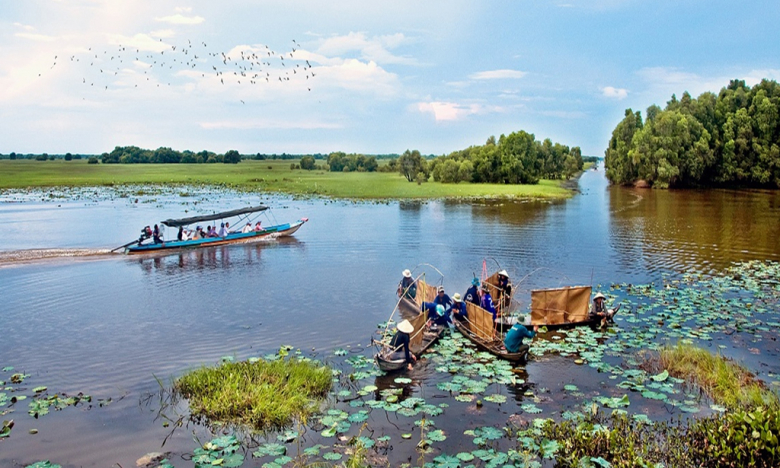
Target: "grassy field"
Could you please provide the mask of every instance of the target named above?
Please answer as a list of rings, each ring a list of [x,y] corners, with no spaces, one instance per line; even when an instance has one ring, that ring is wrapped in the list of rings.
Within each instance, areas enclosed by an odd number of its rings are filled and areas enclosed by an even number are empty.
[[[443,184],[430,181],[420,185],[408,182],[398,173],[336,173],[320,171],[290,170],[291,161],[243,161],[238,164],[87,164],[86,160],[63,161],[0,160],[0,189],[63,186],[95,186],[137,184],[160,184],[225,185],[242,190],[357,199],[418,199],[441,198],[537,198],[558,199],[570,197],[573,193],[561,186],[561,181],[542,180],[538,185],[461,184]]]

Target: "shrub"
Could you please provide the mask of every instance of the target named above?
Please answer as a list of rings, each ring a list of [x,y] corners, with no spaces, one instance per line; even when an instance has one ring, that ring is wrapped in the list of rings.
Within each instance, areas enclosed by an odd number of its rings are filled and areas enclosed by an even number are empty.
[[[71,153],[66,153],[64,157],[64,158],[66,161],[70,161],[74,158],[73,157]]]
[[[94,156],[93,156],[88,159],[88,164],[98,164],[98,158]]]
[[[311,170],[315,169],[316,164],[315,163],[315,159],[311,156],[304,156],[300,161],[300,168],[306,170]]]

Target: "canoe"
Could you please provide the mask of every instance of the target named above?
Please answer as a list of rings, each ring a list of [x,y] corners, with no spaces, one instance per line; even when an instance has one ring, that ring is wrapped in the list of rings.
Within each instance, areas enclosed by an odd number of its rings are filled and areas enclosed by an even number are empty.
[[[414,300],[404,297],[400,298],[398,306],[401,315],[408,319],[414,327],[414,331],[411,333],[410,352],[418,357],[434,344],[444,331],[445,327],[433,325],[426,329],[427,317],[421,310],[421,302],[425,299],[436,297],[436,288],[419,278],[418,282],[417,296]],[[380,350],[375,356],[375,360],[379,368],[385,372],[392,372],[401,370],[406,367],[405,359],[394,359],[390,357],[394,352],[392,348],[385,343],[374,341],[381,346]]]
[[[375,355],[375,360],[380,370],[387,373],[402,370],[407,367],[405,359],[389,359],[392,350],[385,345],[380,352]],[[445,327],[438,327],[434,325],[430,331],[423,331],[422,340],[418,346],[410,346],[410,350],[417,358],[432,345],[435,343],[444,331]]]
[[[473,343],[475,344],[478,349],[485,351],[498,357],[515,363],[520,362],[524,362],[527,358],[528,349],[527,348],[517,353],[509,353],[503,346],[503,341],[500,334],[494,331],[491,337],[479,332],[482,330],[472,330],[473,322],[465,323],[458,320],[453,320],[454,325],[459,332]],[[469,304],[483,311],[490,316],[492,322],[492,315],[480,307]],[[472,317],[472,310],[468,310],[469,317]]]
[[[304,218],[295,222],[267,227],[259,231],[252,231],[244,233],[240,232],[231,233],[224,237],[207,238],[194,240],[177,241],[168,241],[157,244],[153,243],[128,246],[124,252],[128,254],[139,254],[166,251],[174,251],[184,249],[199,248],[235,244],[243,244],[259,242],[280,237],[290,236],[296,232],[308,219]]]

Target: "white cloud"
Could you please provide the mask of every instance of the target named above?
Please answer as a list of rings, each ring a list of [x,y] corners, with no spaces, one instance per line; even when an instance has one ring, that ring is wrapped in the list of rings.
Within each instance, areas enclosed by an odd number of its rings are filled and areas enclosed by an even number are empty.
[[[431,101],[429,102],[418,102],[416,106],[417,110],[422,113],[432,113],[436,122],[461,120],[471,115],[505,111],[501,106],[487,106],[480,104],[461,104],[453,102]]]
[[[173,24],[183,24],[190,25],[199,24],[205,21],[204,17],[197,16],[193,16],[189,17],[176,13],[178,14],[168,16],[160,17],[156,17],[155,20],[161,22],[165,22]]]
[[[380,63],[415,64],[416,60],[412,58],[395,55],[388,50],[398,47],[410,41],[401,33],[369,37],[364,32],[351,32],[346,35],[332,36],[321,40],[317,48],[317,53],[328,56],[339,56],[354,52],[359,52],[362,58]]]
[[[617,88],[610,86],[601,88],[602,94],[604,97],[616,99],[621,100],[626,98],[628,94],[628,90],[623,88]]]
[[[12,24],[15,26],[23,29],[27,31],[33,31],[35,28],[29,25],[25,25],[21,23],[17,22],[16,22]]]
[[[517,70],[505,69],[497,69],[499,70],[494,70],[478,72],[473,74],[469,75],[469,78],[475,80],[504,79],[519,79],[525,77],[527,74],[527,72]]]
[[[175,31],[174,31],[170,29],[163,29],[161,30],[150,31],[149,35],[156,38],[170,38],[175,36],[176,35]]]
[[[14,36],[17,37],[31,40],[35,41],[46,42],[51,42],[56,40],[57,38],[53,36],[43,35],[45,34],[29,33],[15,33]]]

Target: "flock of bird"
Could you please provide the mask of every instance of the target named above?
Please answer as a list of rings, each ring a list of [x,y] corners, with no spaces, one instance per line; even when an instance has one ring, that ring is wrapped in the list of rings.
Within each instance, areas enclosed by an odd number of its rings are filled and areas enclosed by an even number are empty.
[[[300,45],[294,40],[290,51],[278,52],[264,46],[229,52],[211,51],[205,41],[194,45],[188,38],[187,44],[161,46],[159,52],[142,52],[139,48],[120,45],[116,48],[97,51],[90,46],[85,54],[72,55],[65,60],[79,64],[84,70],[81,82],[85,86],[106,91],[111,87],[138,88],[147,85],[171,85],[171,77],[186,71],[188,76],[213,79],[221,85],[230,86],[234,85],[253,86],[274,82],[302,84],[310,92],[312,80],[317,76],[308,60],[296,58],[295,52],[300,50]],[[51,70],[63,59],[55,54]]]

